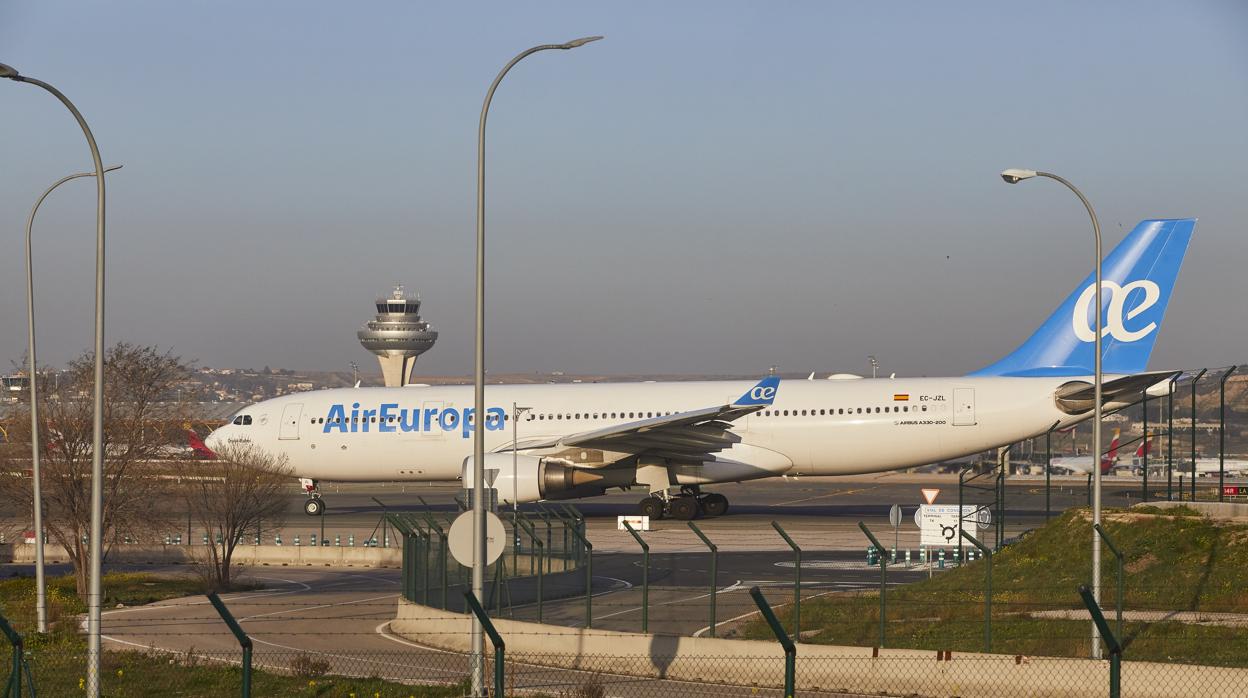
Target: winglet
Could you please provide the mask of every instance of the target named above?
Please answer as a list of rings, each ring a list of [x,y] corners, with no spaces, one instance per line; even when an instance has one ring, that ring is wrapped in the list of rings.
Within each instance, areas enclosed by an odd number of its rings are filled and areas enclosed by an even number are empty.
[[[734,402],[732,406],[748,406],[771,405],[774,401],[780,382],[780,376],[770,375],[765,377]]]

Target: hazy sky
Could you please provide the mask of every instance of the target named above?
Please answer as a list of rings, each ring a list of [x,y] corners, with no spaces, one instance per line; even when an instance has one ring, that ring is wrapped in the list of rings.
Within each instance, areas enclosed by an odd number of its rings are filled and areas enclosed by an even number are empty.
[[[657,372],[869,371],[865,355],[877,354],[885,372],[936,375],[972,371],[1006,353],[1038,326],[1091,267],[1091,229],[1079,201],[1052,181],[1005,186],[996,174],[1007,166],[1057,171],[1077,183],[1097,206],[1110,248],[1143,217],[1197,216],[1201,219],[1153,358],[1153,368],[1221,365],[1248,359],[1248,5],[1242,2],[682,3],[166,2],[0,0],[0,61],[57,85],[77,103],[94,129],[106,162],[126,165],[109,178],[109,339],[162,345],[204,365],[346,370],[349,361],[376,369],[354,334],[395,281],[420,292],[441,339],[418,363],[420,373],[461,374],[471,370],[476,131],[481,99],[498,69],[523,48],[598,33],[607,39],[573,51],[537,53],[514,69],[495,96],[488,136],[489,361],[492,371]],[[63,107],[37,88],[5,81],[0,93],[0,363],[21,358],[26,343],[21,233],[30,204],[52,180],[92,167],[82,136]],[[94,187],[85,178],[65,186],[45,203],[36,226],[41,356],[58,364],[91,344]]]

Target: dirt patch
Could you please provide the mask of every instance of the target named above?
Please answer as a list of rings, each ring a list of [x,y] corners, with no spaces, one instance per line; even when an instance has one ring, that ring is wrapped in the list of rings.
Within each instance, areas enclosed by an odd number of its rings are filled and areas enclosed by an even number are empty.
[[[1124,565],[1124,570],[1128,573],[1137,573],[1147,569],[1158,562],[1158,558],[1150,552],[1143,556],[1132,561]]]

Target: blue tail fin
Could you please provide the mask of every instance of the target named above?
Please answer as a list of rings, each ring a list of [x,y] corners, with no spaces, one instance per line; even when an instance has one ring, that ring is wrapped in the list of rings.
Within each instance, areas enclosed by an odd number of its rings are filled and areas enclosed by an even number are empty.
[[[1174,287],[1178,273],[1196,223],[1195,219],[1143,220],[1103,261],[1102,297],[1105,310],[1102,364],[1104,373],[1130,374],[1144,371]],[[1094,364],[1095,282],[1090,274],[1035,333],[1015,351],[993,364],[971,374],[975,376],[1071,376],[1092,374]]]

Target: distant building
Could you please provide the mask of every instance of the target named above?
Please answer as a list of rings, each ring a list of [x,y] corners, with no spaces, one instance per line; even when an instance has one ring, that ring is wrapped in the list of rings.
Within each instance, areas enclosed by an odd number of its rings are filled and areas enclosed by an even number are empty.
[[[26,392],[29,388],[29,378],[23,373],[17,373],[0,377],[0,390],[7,396],[15,396],[20,393]]]
[[[422,320],[419,314],[421,302],[419,297],[406,295],[402,286],[397,286],[390,298],[380,298],[376,300],[377,316],[356,333],[363,346],[378,357],[386,387],[394,387],[408,384],[416,358],[432,347],[438,336],[429,323]]]

